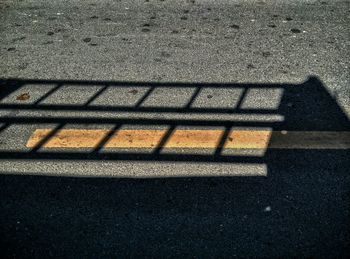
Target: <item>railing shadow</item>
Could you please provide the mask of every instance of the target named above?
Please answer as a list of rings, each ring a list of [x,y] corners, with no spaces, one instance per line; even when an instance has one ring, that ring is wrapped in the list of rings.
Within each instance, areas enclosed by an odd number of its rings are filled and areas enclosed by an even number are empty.
[[[168,83],[116,82],[108,82],[29,80],[2,80],[2,92],[0,110],[33,111],[63,111],[85,112],[89,111],[110,112],[132,112],[141,114],[137,119],[125,117],[121,118],[112,118],[73,116],[5,116],[1,117],[2,130],[13,124],[25,125],[30,124],[53,124],[57,126],[30,151],[14,152],[6,150],[0,150],[1,159],[64,159],[113,160],[178,161],[223,162],[262,162],[260,157],[225,156],[221,152],[233,128],[237,127],[250,128],[268,128],[273,130],[271,138],[267,148],[281,136],[274,131],[346,131],[349,127],[348,119],[316,77],[312,77],[302,85],[288,84],[268,84],[264,85],[244,84],[202,84]],[[125,125],[142,127],[161,126],[169,128],[152,153],[145,154],[141,153],[101,152],[84,153],[71,151],[61,152],[46,152],[41,150],[50,139],[68,124],[111,125],[114,129],[95,147],[95,151],[101,150],[111,137],[115,135],[119,129]],[[222,136],[216,147],[213,155],[198,155],[164,154],[160,152],[165,144],[178,127],[219,127],[224,128]],[[125,105],[92,104],[109,89],[120,89],[133,87],[131,91],[139,92],[138,88],[147,88],[133,104]],[[235,114],[243,116],[263,116],[265,120],[205,119],[171,119],[164,119],[142,118],[142,113],[158,114],[167,113],[198,115],[215,113],[216,114]],[[65,104],[45,103],[45,100],[51,97],[66,85],[82,88],[84,92],[93,93],[81,104]],[[207,102],[212,106],[208,99],[198,107],[194,106],[196,100],[201,99],[200,93],[214,89],[218,92],[223,91],[236,91],[232,97],[234,101],[233,107],[225,107],[215,108],[206,106]],[[23,86],[32,84],[39,85],[41,89],[49,88],[44,93],[31,103],[8,103],[5,99],[13,93],[18,94]],[[157,98],[168,91],[176,91],[180,88],[182,92],[187,89],[194,90],[186,96],[188,100],[177,107],[165,107],[168,103],[155,103]],[[153,96],[154,101],[152,105],[144,107],[141,105],[152,99],[152,92],[162,89],[163,93]],[[93,92],[88,88],[97,86],[101,87]],[[268,116],[281,116],[277,121]]]
[[[12,175],[4,170],[0,176],[0,192],[2,246],[5,255],[38,256],[46,255],[70,257],[95,255],[103,253],[107,256],[122,254],[131,257],[167,257],[171,256],[226,257],[236,257],[346,256],[350,242],[349,222],[349,149],[308,148],[278,149],[272,147],[281,140],[281,132],[340,132],[349,131],[349,120],[317,77],[311,77],[303,84],[235,84],[116,82],[5,79],[0,81],[0,111],[5,112],[0,118],[1,133],[13,125],[56,125],[48,136],[31,149],[16,150],[0,149],[0,163],[6,160],[17,161],[106,161],[138,161],[232,164],[266,164],[267,177],[189,177],[150,179],[84,178]],[[182,127],[221,127],[223,131],[222,137],[210,154],[164,152],[164,146],[175,130]],[[93,125],[109,125],[111,129],[102,141],[91,150],[84,152],[69,150],[48,150],[45,146],[60,130],[71,124]],[[128,152],[105,149],[106,142],[124,125],[135,127],[166,127],[167,131],[152,152],[144,153],[141,149]],[[269,128],[272,132],[263,155],[232,155],[222,152],[231,130],[238,128]],[[84,89],[98,86],[90,95],[76,103],[46,102],[67,85]],[[27,84],[37,85],[39,89],[47,89],[32,102],[8,101],[19,95]],[[108,91],[124,89],[132,98],[132,104],[102,103]],[[215,99],[212,89],[230,96],[232,101],[221,106]],[[120,117],[80,116],[86,112],[126,113]],[[176,97],[177,89],[192,89],[180,98],[181,105],[175,106],[171,99]],[[158,96],[166,96],[167,91],[173,91],[168,102],[159,101]],[[42,112],[72,112],[73,115],[48,115]],[[128,113],[140,114],[137,119],[128,117]],[[245,117],[220,118],[220,115],[241,116]],[[342,143],[348,143],[349,139],[342,139]],[[171,116],[181,114],[181,118]],[[153,116],[145,117],[146,112]]]

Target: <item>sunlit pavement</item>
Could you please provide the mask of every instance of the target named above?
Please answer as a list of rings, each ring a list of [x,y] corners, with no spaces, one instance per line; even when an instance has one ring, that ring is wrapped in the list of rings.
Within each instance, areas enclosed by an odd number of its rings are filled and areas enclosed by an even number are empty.
[[[34,1],[0,2],[0,182],[1,248],[6,257],[90,257],[103,256],[154,257],[346,257],[350,242],[349,151],[350,147],[349,48],[349,1],[173,1]]]

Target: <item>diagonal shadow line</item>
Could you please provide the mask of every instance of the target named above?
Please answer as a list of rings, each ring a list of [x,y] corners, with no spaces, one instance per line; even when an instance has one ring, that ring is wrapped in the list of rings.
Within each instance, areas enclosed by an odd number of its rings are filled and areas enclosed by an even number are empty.
[[[94,154],[98,153],[105,145],[111,138],[121,126],[119,125],[115,125],[104,137],[96,146],[94,149],[91,153]]]
[[[82,105],[84,106],[88,106],[90,104],[100,96],[108,87],[108,85],[106,85],[103,87],[96,93],[91,97],[90,98],[85,104]]]
[[[191,98],[185,107],[186,108],[190,108],[193,103],[201,91],[202,87],[196,87],[196,91],[192,94]]]
[[[215,150],[214,156],[220,156],[224,147],[224,145],[229,134],[231,130],[231,127],[225,127],[225,130],[221,137],[221,138],[216,149]]]
[[[34,153],[36,152],[46,144],[58,131],[64,127],[65,123],[62,123],[58,125],[53,129],[51,130],[49,134],[48,134],[37,143],[30,151],[30,153]]]
[[[241,106],[242,105],[244,100],[246,97],[248,92],[248,88],[244,88],[243,93],[242,93],[240,98],[236,106],[236,109],[234,110],[239,111],[242,109]]]
[[[155,87],[153,86],[148,89],[148,90],[143,96],[135,105],[134,107],[136,108],[141,106],[140,105],[150,96],[150,95],[155,89]]]
[[[48,97],[60,88],[63,84],[59,83],[58,83],[56,87],[53,88],[42,96],[36,101],[33,104],[33,105],[37,105]]]
[[[155,154],[160,154],[161,151],[164,147],[166,143],[173,133],[175,129],[175,127],[173,124],[167,131],[165,135],[163,136],[161,140],[158,144],[156,149],[151,153]]]
[[[6,129],[10,124],[11,123],[4,123],[0,128],[0,132]]]
[[[16,81],[18,80],[12,80],[0,79],[0,100],[2,100],[9,96],[12,93],[16,91],[26,84],[27,83]]]

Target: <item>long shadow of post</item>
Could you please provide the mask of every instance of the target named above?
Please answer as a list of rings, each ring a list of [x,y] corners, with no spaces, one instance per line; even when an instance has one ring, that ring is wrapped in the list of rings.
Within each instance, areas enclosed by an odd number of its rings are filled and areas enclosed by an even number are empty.
[[[46,124],[51,123],[59,125],[32,150],[0,150],[0,160],[91,160],[168,161],[176,163],[180,161],[210,163],[233,163],[266,164],[268,177],[222,177],[142,179],[65,178],[41,176],[16,176],[2,172],[0,185],[3,243],[8,254],[27,255],[51,254],[57,256],[72,256],[98,254],[125,254],[131,256],[170,256],[187,256],[196,255],[202,257],[235,256],[345,256],[350,238],[348,219],[350,215],[349,206],[349,149],[278,149],[270,148],[281,141],[281,131],[287,140],[289,132],[338,132],[349,131],[349,120],[317,77],[312,77],[302,84],[194,84],[172,83],[64,81],[7,79],[1,80],[0,111],[79,111],[193,114],[280,115],[284,120],[274,121],[235,121],[228,119],[146,119],[82,117],[63,117],[7,115],[0,118],[3,130],[14,125]],[[107,136],[93,152],[77,152],[71,151],[47,152],[42,147],[65,125],[74,123],[95,125],[108,124],[114,127]],[[225,127],[225,133],[213,154],[191,154],[163,153],[162,149],[174,129],[182,126],[193,127]],[[153,153],[100,151],[108,140],[124,124],[140,126],[168,126],[170,129]],[[264,156],[244,156],[228,155],[222,152],[230,130],[235,127],[268,128],[273,130]],[[185,105],[178,107],[143,106],[159,87],[171,88],[190,87],[195,89]],[[78,87],[101,86],[83,105],[45,103],[44,100],[67,84]],[[202,92],[208,89],[242,89],[235,107],[197,107],[193,105]],[[143,87],[148,88],[133,106],[97,105],[93,103],[111,88],[132,87],[136,89]],[[53,86],[33,103],[11,103],[4,101],[28,84],[36,84],[42,87]],[[278,90],[277,101],[266,106],[250,96],[265,91]]]

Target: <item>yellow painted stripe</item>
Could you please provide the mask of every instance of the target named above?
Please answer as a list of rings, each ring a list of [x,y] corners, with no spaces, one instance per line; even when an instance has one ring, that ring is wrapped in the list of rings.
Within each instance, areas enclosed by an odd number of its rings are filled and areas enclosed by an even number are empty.
[[[223,146],[224,149],[264,149],[268,148],[289,149],[350,149],[350,132],[303,132],[299,131],[289,132],[274,132],[266,130],[232,130],[228,135]],[[52,136],[44,143],[43,147],[48,148],[93,148],[98,146],[104,138],[109,134],[109,130],[103,129],[61,129]],[[154,148],[159,146],[168,130],[141,129],[129,130],[117,130],[102,147],[107,148]],[[173,131],[162,147],[167,148],[215,148],[219,147],[224,130],[190,130],[178,129]],[[52,129],[36,129],[27,142],[26,146],[31,148],[35,147],[47,136],[51,133]]]

